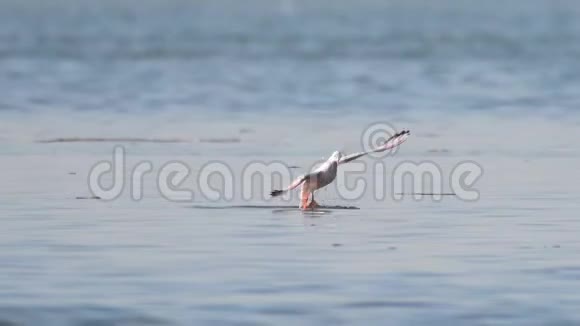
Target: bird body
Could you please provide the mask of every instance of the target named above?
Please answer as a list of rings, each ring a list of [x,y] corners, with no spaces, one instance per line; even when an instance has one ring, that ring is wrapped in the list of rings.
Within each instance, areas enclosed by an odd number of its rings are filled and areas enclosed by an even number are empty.
[[[272,197],[280,196],[286,192],[296,188],[301,185],[301,198],[300,209],[313,209],[319,206],[314,199],[314,191],[322,188],[333,182],[336,178],[339,165],[346,163],[373,152],[381,152],[396,147],[405,141],[410,133],[408,130],[404,130],[391,137],[381,146],[370,151],[356,153],[345,156],[340,152],[336,151],[320,166],[311,173],[301,176],[296,179],[284,190],[274,190],[270,193]]]

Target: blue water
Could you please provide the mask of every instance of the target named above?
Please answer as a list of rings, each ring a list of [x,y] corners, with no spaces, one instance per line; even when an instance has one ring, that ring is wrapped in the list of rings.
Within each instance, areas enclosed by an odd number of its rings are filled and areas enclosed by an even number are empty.
[[[579,105],[575,94],[580,78],[577,61],[580,50],[580,8],[574,1],[490,1],[483,4],[477,1],[465,1],[460,4],[450,1],[394,1],[384,2],[364,1],[357,5],[342,1],[235,1],[99,2],[61,0],[48,3],[33,1],[3,1],[0,16],[0,85],[4,91],[0,110],[43,110],[54,109],[124,111],[153,111],[169,109],[238,112],[254,111],[275,113],[285,109],[292,111],[346,111],[371,110],[388,113],[403,110],[485,110],[570,111]]]
[[[580,323],[578,212],[580,95],[580,5],[574,1],[324,1],[224,1],[34,1],[0,1],[0,298],[0,324],[19,325],[354,324],[574,325]],[[395,156],[385,159],[385,175],[366,170],[364,180],[384,179],[390,191],[392,170],[399,162],[434,162],[445,176],[445,192],[454,166],[465,161],[475,161],[485,172],[476,185],[481,197],[475,202],[447,196],[440,201],[390,198],[376,200],[370,192],[354,199],[339,198],[332,189],[321,191],[316,200],[329,205],[349,205],[361,208],[306,214],[297,211],[265,208],[208,209],[204,206],[297,205],[297,200],[283,203],[257,196],[248,201],[241,198],[239,184],[244,167],[253,162],[283,161],[302,173],[315,161],[335,151],[361,151],[361,133],[375,122],[387,122],[397,129],[410,128],[413,135]],[[131,200],[128,186],[117,200],[76,199],[91,196],[87,182],[90,168],[100,161],[110,160],[115,144],[123,145],[128,154],[128,171],[141,161],[151,161],[154,172],[145,177],[144,200]],[[167,201],[158,193],[155,177],[162,165],[172,161],[186,162],[193,172],[185,184],[194,189],[194,199],[188,203]],[[209,161],[227,164],[237,182],[233,200],[213,202],[201,194],[194,179]],[[140,138],[154,141],[58,142],[54,139]],[[177,138],[177,143],[154,142]]]

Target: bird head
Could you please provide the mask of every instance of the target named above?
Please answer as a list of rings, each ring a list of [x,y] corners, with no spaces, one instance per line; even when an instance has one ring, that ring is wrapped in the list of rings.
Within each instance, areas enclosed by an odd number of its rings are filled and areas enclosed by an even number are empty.
[[[335,161],[338,162],[343,156],[342,152],[336,151],[330,156],[329,160],[331,161]]]

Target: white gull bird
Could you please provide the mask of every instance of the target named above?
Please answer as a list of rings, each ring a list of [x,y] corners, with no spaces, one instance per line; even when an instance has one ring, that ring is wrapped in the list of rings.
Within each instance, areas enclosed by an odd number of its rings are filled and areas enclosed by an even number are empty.
[[[354,153],[349,155],[344,156],[341,152],[335,151],[326,162],[309,174],[303,175],[294,180],[288,187],[282,190],[273,190],[270,195],[273,197],[279,196],[302,185],[300,196],[301,198],[300,209],[313,209],[319,206],[314,199],[314,191],[322,188],[333,182],[336,178],[338,166],[342,164],[347,163],[370,153],[381,152],[394,148],[406,141],[410,134],[410,130],[403,130],[386,140],[384,144],[370,151]]]

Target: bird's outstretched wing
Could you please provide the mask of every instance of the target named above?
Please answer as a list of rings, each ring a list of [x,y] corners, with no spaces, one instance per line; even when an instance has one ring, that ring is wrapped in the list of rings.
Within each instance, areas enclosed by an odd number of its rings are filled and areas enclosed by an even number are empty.
[[[302,175],[294,180],[286,189],[280,190],[275,190],[271,191],[270,195],[273,197],[279,196],[297,187],[309,178],[309,175]]]
[[[377,148],[370,151],[354,153],[343,157],[339,160],[339,164],[342,164],[350,162],[354,160],[370,153],[380,152],[388,150],[396,147],[406,141],[410,134],[410,130],[404,130],[398,133],[397,133],[385,141],[385,143]]]

